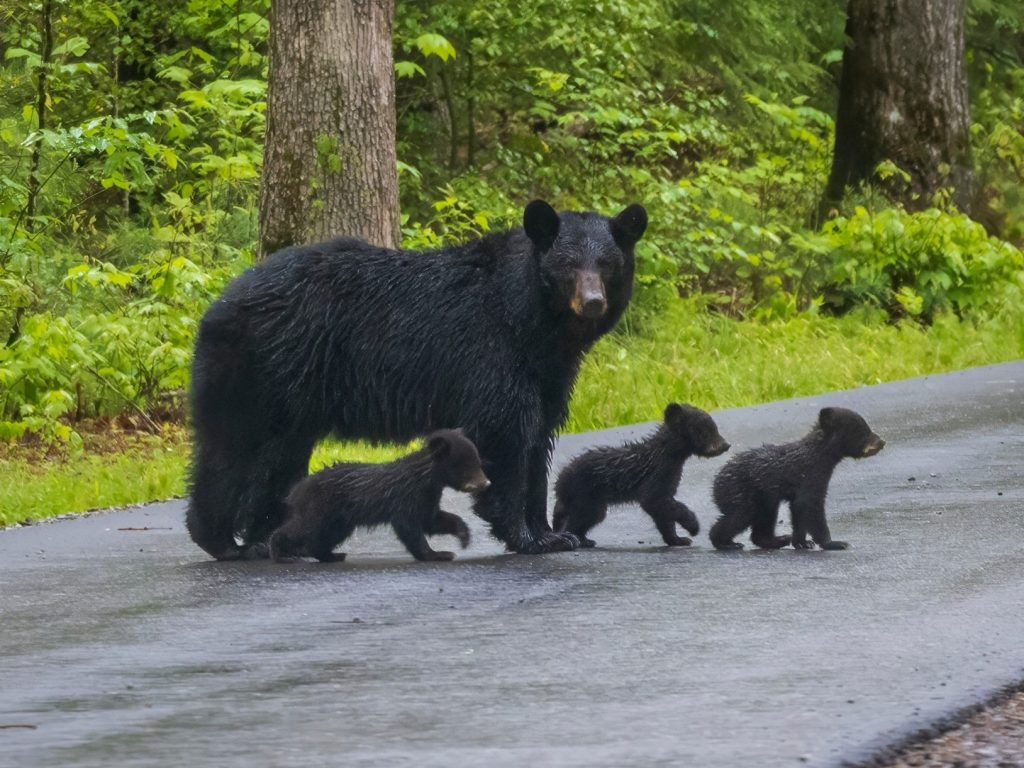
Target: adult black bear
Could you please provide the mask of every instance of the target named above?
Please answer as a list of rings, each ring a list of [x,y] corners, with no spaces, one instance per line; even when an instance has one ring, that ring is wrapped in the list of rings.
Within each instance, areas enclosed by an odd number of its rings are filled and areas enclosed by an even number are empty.
[[[761,548],[776,549],[792,543],[795,548],[806,549],[814,547],[807,539],[808,531],[814,542],[823,549],[847,549],[848,543],[832,540],[825,516],[825,499],[833,470],[844,457],[861,458],[876,455],[886,443],[874,433],[858,413],[844,408],[825,408],[820,411],[818,421],[809,434],[800,440],[782,445],[766,445],[741,453],[727,463],[714,480],[713,497],[722,514],[709,531],[711,542],[717,549],[738,549],[744,546],[732,539],[750,526],[752,543]],[[792,524],[792,537],[774,535],[781,501],[789,502]]]
[[[699,521],[688,507],[674,498],[680,481],[684,463],[691,455],[706,457],[718,456],[729,448],[710,415],[699,408],[671,403],[665,409],[663,423],[654,434],[643,440],[616,447],[596,448],[576,457],[560,474],[556,483],[556,500],[553,523],[556,531],[567,531],[576,535],[584,547],[593,547],[596,543],[585,535],[604,519],[609,505],[635,500],[653,519],[665,543],[670,546],[688,546],[692,539],[677,535],[676,524],[680,525],[694,536],[699,532]]]
[[[524,227],[457,246],[426,252],[385,250],[351,238],[282,250],[236,279],[204,315],[197,336],[191,391],[195,439],[187,523],[192,539],[212,556],[227,560],[255,550],[282,521],[286,491],[306,474],[312,446],[326,434],[377,441],[404,441],[440,428],[462,427],[488,465],[492,487],[475,499],[474,510],[511,551],[533,553],[572,549],[579,543],[571,534],[553,534],[546,516],[547,472],[554,434],[566,419],[570,394],[583,356],[593,343],[616,324],[631,298],[635,246],[648,224],[644,207],[633,204],[611,219],[594,213],[556,212],[546,202],[533,200],[524,211]]]
[[[290,491],[286,501],[288,512],[284,522],[269,538],[270,556],[275,560],[293,556],[313,557],[323,562],[344,561],[345,554],[334,554],[334,549],[348,538],[356,527],[391,525],[400,540],[417,560],[452,560],[454,553],[433,551],[427,541],[426,534],[448,534],[456,536],[464,549],[469,544],[469,529],[458,515],[441,510],[439,505],[443,489],[447,487],[469,493],[479,493],[489,486],[475,446],[459,430],[438,430],[428,435],[425,447],[393,462],[381,464],[339,463],[303,479]]]

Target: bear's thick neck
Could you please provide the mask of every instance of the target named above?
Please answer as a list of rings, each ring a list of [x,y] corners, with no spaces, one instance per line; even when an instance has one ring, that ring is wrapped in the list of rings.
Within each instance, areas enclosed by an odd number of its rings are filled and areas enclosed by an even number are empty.
[[[841,447],[833,437],[829,435],[819,426],[815,426],[808,435],[804,438],[804,442],[812,452],[822,457],[827,458],[833,468],[841,462],[844,457]]]
[[[693,452],[689,446],[683,443],[668,424],[662,423],[648,441],[652,449],[656,451],[661,455],[682,463],[692,456]]]

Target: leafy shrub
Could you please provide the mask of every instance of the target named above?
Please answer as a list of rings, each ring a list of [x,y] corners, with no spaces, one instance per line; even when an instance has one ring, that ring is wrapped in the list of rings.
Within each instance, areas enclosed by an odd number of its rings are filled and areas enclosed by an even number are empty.
[[[618,0],[479,4],[414,0],[396,6],[395,41],[403,244],[424,249],[518,223],[526,200],[545,196],[557,206],[614,213],[635,199],[649,207],[651,226],[639,247],[636,296],[612,343],[663,325],[655,321],[681,303],[707,310],[679,334],[694,334],[724,313],[765,323],[812,316],[822,307],[858,319],[863,311],[942,324],[944,309],[981,317],[1021,299],[1021,254],[959,214],[934,209],[911,215],[869,199],[825,224],[813,220],[831,159],[835,77],[843,43],[842,5],[807,1],[743,3],[732,0]],[[15,4],[0,25],[0,356],[0,440],[29,432],[74,444],[77,419],[133,412],[139,419],[156,419],[164,395],[186,388],[192,339],[200,314],[226,281],[252,261],[263,140],[270,0],[198,0],[168,4],[54,0],[49,56],[44,51],[38,3]],[[974,147],[985,228],[1020,245],[1024,229],[1022,100],[1024,11],[1013,0],[985,0],[967,11]]]
[[[898,208],[888,208],[875,212],[858,205],[851,216],[829,220],[820,237],[803,241],[828,260],[825,289],[825,305],[841,312],[865,302],[884,308],[891,318],[910,316],[929,323],[938,312],[948,309],[957,313],[993,311],[1007,300],[1021,300],[1024,287],[1024,254],[1010,244],[987,235],[983,227],[965,215],[932,208],[913,214]]]
[[[124,270],[109,262],[87,262],[70,268],[63,284],[72,302],[63,315],[45,311],[25,316],[13,343],[0,348],[0,437],[18,437],[29,431],[51,439],[69,440],[74,434],[68,422],[131,411],[156,428],[147,413],[165,391],[182,391],[186,386],[197,320],[211,299],[219,293],[228,279],[248,263],[244,255],[215,269],[204,269],[186,257],[159,250]]]

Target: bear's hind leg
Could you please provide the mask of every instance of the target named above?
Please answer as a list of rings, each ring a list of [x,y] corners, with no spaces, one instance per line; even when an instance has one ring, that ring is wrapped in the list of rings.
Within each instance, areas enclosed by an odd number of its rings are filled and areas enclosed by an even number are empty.
[[[577,500],[568,511],[564,530],[574,535],[579,541],[580,548],[592,548],[596,546],[596,542],[586,536],[588,532],[606,519],[608,505],[598,500],[588,499],[583,501]]]
[[[346,557],[345,553],[335,553],[334,550],[346,541],[354,531],[354,526],[347,517],[338,518],[339,512],[335,510],[330,519],[312,538],[312,542],[307,547],[308,555],[323,563],[343,562]]]
[[[761,501],[758,505],[752,524],[751,540],[754,545],[763,549],[777,549],[787,546],[791,543],[791,536],[776,536],[775,531],[778,515],[778,504]]]
[[[301,553],[297,547],[297,543],[292,537],[286,529],[288,526],[282,526],[271,535],[268,542],[268,549],[269,557],[275,562],[285,562],[299,557]]]
[[[553,531],[557,533],[565,532],[569,516],[568,506],[562,500],[556,499],[553,515],[552,524]]]
[[[750,527],[754,516],[754,500],[739,498],[735,498],[727,500],[720,499],[716,492],[716,502],[719,507],[721,514],[709,531],[709,537],[714,547],[720,550],[731,550],[744,549],[744,544],[732,540],[738,535]]]

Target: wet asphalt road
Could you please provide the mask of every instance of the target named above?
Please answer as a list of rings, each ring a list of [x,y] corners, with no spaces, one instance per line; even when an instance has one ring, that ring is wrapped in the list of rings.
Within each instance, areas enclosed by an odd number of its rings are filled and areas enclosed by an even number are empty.
[[[490,766],[742,766],[833,765],[859,759],[1024,677],[1024,362],[716,413],[715,417],[734,450],[802,436],[823,404],[855,407],[889,443],[878,457],[841,463],[832,482],[828,511],[833,535],[854,545],[847,552],[715,552],[707,542],[711,477],[729,456],[687,463],[679,496],[698,512],[704,528],[691,549],[664,549],[651,523],[636,507],[614,511],[593,534],[600,549],[539,557],[505,556],[473,517],[474,544],[453,563],[413,563],[388,533],[352,539],[346,564],[214,563],[191,544],[184,531],[180,501],[0,533],[0,724],[36,727],[0,729],[0,764],[15,766],[345,765]],[[556,468],[583,447],[643,434],[643,426],[564,438],[558,448]],[[446,507],[463,512],[464,500],[454,495]]]

